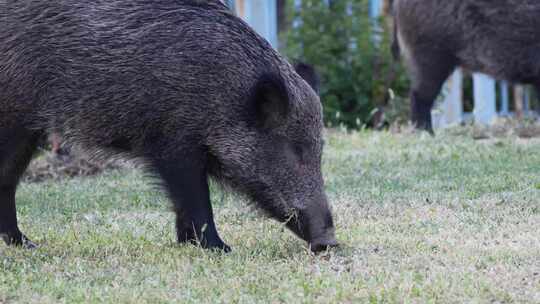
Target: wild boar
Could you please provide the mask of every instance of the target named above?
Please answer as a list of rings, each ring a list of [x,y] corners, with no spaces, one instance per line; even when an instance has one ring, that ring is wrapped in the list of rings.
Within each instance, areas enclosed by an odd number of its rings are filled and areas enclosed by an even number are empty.
[[[393,50],[396,57],[401,53],[405,60],[412,80],[411,96],[412,110],[412,121],[419,128],[432,132],[431,117],[431,108],[445,81],[455,68],[460,66],[470,71],[486,73],[498,79],[519,83],[531,84],[540,89],[540,2],[532,0],[502,0],[498,1],[484,0],[393,0],[393,11],[395,25]]]
[[[272,217],[282,222],[316,251],[335,245],[333,217],[325,194],[321,166],[323,121],[320,100],[308,83],[262,38],[218,0],[201,1],[193,0],[162,1],[130,0],[52,0],[48,1],[0,1],[0,165],[0,232],[7,244],[34,246],[19,229],[16,216],[15,193],[18,182],[35,152],[38,139],[48,132],[59,132],[65,141],[78,144],[95,154],[141,159],[148,170],[161,181],[174,206],[178,242],[195,242],[205,248],[230,249],[221,239],[215,227],[209,193],[208,179],[213,178],[247,195]]]

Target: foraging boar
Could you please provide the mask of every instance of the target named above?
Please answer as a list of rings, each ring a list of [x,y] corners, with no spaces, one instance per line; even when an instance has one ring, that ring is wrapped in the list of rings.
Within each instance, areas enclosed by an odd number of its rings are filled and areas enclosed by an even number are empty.
[[[499,1],[483,0],[393,0],[393,10],[395,26],[393,51],[396,56],[401,52],[406,62],[412,80],[411,97],[413,120],[417,127],[432,132],[431,117],[431,108],[444,82],[457,66],[461,66],[469,70],[488,74],[502,80],[530,84],[540,87],[540,1],[530,0],[503,0]]]
[[[34,246],[19,230],[16,217],[15,192],[20,177],[29,163],[39,137],[49,132],[60,132],[65,141],[79,144],[93,153],[124,156],[142,160],[150,172],[161,180],[174,206],[178,242],[195,242],[206,248],[230,249],[221,239],[215,227],[209,193],[208,178],[212,177],[247,195],[272,217],[280,221],[317,251],[336,245],[332,216],[323,187],[321,168],[322,140],[322,106],[316,93],[272,47],[217,0],[144,1],[140,0],[52,0],[48,1],[0,1],[0,164],[0,232],[7,244]]]

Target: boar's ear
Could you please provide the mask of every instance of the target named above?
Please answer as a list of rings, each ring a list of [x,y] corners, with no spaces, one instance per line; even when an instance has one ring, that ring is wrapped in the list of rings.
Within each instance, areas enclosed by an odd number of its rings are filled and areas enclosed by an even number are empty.
[[[264,74],[256,83],[252,97],[252,103],[254,106],[255,114],[258,126],[268,129],[277,127],[283,124],[286,119],[290,109],[290,102],[288,92],[283,80],[280,76],[271,74]]]
[[[296,71],[312,88],[318,95],[320,91],[320,79],[314,67],[306,63],[302,62],[299,62],[295,63],[294,67]]]

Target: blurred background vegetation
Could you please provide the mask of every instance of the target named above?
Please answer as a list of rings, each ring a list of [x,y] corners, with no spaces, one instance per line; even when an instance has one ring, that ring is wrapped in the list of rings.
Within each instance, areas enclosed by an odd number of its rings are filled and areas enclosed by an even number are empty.
[[[408,92],[409,81],[402,62],[394,60],[391,54],[392,32],[392,20],[388,0],[382,0],[384,4],[383,14],[378,17],[370,16],[370,0],[277,0],[279,41],[280,51],[293,61],[298,60],[313,65],[321,76],[321,99],[324,105],[325,119],[328,127],[362,128],[367,127],[381,128],[389,124],[403,124],[408,122],[410,115]],[[474,107],[473,84],[470,72],[464,70],[463,95],[463,106],[466,113],[471,113]],[[540,112],[540,102],[536,93],[530,86],[525,86],[531,101],[530,108]],[[496,110],[501,111],[501,93],[496,89]],[[509,110],[515,111],[514,102],[511,102]],[[438,99],[435,109],[440,106],[442,98]],[[514,91],[510,90],[510,98],[514,100]],[[440,98],[446,93],[443,89]]]
[[[407,95],[409,83],[403,66],[392,58],[390,48],[392,39],[389,18],[384,16],[374,19],[369,16],[369,0],[332,0],[328,1],[312,0],[295,1],[291,0],[283,0],[278,3],[281,7],[279,17],[281,51],[293,60],[298,60],[314,65],[322,78],[321,97],[324,104],[325,118],[328,126],[340,126],[348,128],[379,127],[386,121],[399,121],[404,122],[408,120],[408,98],[399,98]],[[386,118],[382,118],[383,108]],[[392,94],[398,98],[390,98]]]

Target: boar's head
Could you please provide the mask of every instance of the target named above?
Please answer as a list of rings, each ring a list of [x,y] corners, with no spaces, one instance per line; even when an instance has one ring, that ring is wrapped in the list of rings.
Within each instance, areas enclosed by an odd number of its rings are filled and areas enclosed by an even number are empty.
[[[307,84],[309,80],[318,80],[312,68],[302,65],[297,74],[287,63],[286,70],[275,73],[261,73],[252,81],[249,95],[243,98],[239,109],[234,114],[229,110],[223,110],[221,117],[229,116],[228,121],[222,121],[209,137],[209,150],[212,158],[211,173],[245,193],[261,208],[272,217],[286,224],[288,228],[301,238],[307,241],[314,252],[338,245],[335,239],[333,218],[324,189],[324,183],[321,171],[321,159],[323,147],[322,130],[323,132],[322,106],[316,91],[317,82]]]

